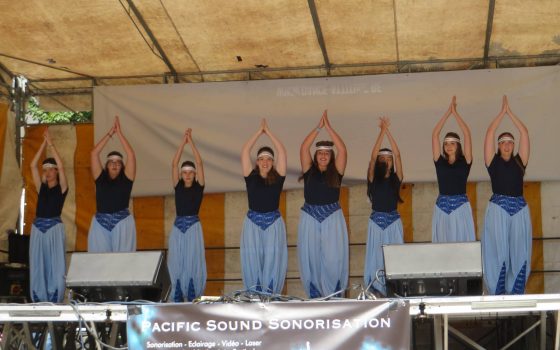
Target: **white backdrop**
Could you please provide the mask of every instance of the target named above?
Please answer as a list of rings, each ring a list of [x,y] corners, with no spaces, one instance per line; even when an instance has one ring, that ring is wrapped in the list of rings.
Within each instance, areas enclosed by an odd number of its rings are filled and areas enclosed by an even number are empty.
[[[123,131],[136,151],[138,166],[133,195],[160,195],[172,193],[170,164],[185,128],[192,127],[194,139],[204,160],[207,192],[241,191],[245,189],[239,157],[242,144],[257,130],[261,118],[266,117],[272,130],[285,143],[288,154],[288,174],[285,189],[303,187],[296,181],[300,174],[299,147],[306,134],[316,126],[324,109],[328,109],[329,119],[347,145],[349,157],[344,184],[363,183],[372,146],[378,133],[377,118],[386,114],[391,120],[391,128],[402,153],[405,182],[436,181],[431,152],[431,133],[434,125],[448,108],[452,96],[457,95],[458,110],[472,130],[474,161],[469,181],[489,180],[483,160],[483,139],[488,125],[500,110],[502,95],[507,93],[512,109],[528,127],[531,139],[531,156],[525,180],[560,180],[560,162],[558,142],[560,127],[557,104],[560,96],[560,66],[545,67],[347,77],[161,85],[125,86],[101,86],[94,89],[95,141],[109,129],[115,115],[119,115]],[[509,119],[505,119],[497,131],[512,131],[518,140],[518,132]],[[442,130],[442,136],[448,131],[461,132],[453,118]],[[106,152],[121,148],[115,137],[107,144]],[[263,136],[254,148],[253,156],[260,145],[271,143]],[[187,144],[183,159],[193,159]],[[327,131],[322,131],[317,140],[328,139]]]

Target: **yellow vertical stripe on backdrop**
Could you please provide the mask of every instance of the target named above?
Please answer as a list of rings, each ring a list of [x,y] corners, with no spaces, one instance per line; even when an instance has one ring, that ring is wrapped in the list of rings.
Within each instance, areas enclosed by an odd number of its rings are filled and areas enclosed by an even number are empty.
[[[467,185],[466,193],[470,203],[472,211],[473,219],[475,230],[475,236],[476,236],[478,240],[480,239],[477,224],[476,226],[477,220],[477,192],[476,183],[474,182],[468,182]]]
[[[524,184],[524,196],[529,206],[533,232],[533,238],[542,238],[542,222],[540,182],[528,182]],[[544,270],[543,240],[533,240],[532,251],[531,270]],[[537,294],[544,293],[544,273],[532,273],[529,277],[526,289],[526,293],[531,294]]]
[[[77,251],[87,251],[87,236],[92,217],[95,213],[96,208],[95,195],[95,187],[94,180],[91,174],[90,159],[90,153],[94,146],[93,141],[94,135],[93,124],[80,124],[75,126],[76,134],[76,147],[74,155],[74,170],[76,191],[75,192],[76,211],[75,222],[77,227],[75,249]]]
[[[165,245],[164,218],[164,207],[165,197],[135,197],[133,201],[134,219],[135,217],[137,236],[137,250],[154,249],[164,249]]]
[[[9,108],[8,104],[0,103],[0,179],[2,175],[2,170],[4,150],[4,145],[6,141],[7,124],[8,112]]]
[[[38,194],[32,179],[30,165],[33,158],[39,149],[44,139],[43,134],[46,127],[42,126],[34,126],[25,128],[25,137],[23,140],[22,152],[24,156],[22,162],[22,174],[24,179],[25,197],[25,203],[26,203],[24,211],[25,224],[24,233],[26,234],[30,234],[32,224],[35,218],[35,214],[37,203],[37,198]],[[44,152],[39,161],[38,165],[45,159],[45,154]]]
[[[202,203],[199,213],[204,236],[206,251],[207,279],[215,281],[207,281],[206,287],[204,295],[222,295],[224,289],[225,263],[225,203],[225,193],[215,193],[213,194],[205,194]]]
[[[405,243],[410,243],[414,241],[413,230],[412,200],[412,192],[413,184],[401,184],[400,195],[403,201],[403,202],[398,204],[398,208],[397,209],[401,217],[402,222],[403,226],[403,237]]]

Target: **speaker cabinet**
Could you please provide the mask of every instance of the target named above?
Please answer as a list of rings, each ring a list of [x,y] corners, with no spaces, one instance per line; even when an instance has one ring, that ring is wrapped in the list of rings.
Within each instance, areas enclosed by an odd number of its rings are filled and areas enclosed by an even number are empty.
[[[394,245],[383,245],[383,252],[385,264],[385,276],[388,296],[425,296],[466,295],[482,295],[482,262],[480,241],[473,242],[445,243],[425,243]]]
[[[141,251],[143,252],[107,253],[76,253],[72,254],[66,281],[67,288],[87,301],[131,301],[136,300],[165,301],[170,291],[170,280],[166,265],[165,255],[163,251]]]

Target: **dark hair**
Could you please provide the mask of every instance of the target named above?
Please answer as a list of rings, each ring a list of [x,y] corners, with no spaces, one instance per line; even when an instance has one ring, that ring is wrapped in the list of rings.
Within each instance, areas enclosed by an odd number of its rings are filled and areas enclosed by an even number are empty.
[[[268,152],[272,154],[272,156],[274,156],[274,152],[272,148],[268,146],[264,146],[260,148],[259,149],[257,152],[257,158],[258,158],[260,153],[264,152]]]
[[[386,170],[387,170],[385,162],[380,162],[378,156],[375,161],[374,168],[374,177],[372,186],[368,186],[367,191],[368,198],[373,202],[373,193],[375,190],[375,188],[380,182],[385,180]],[[402,203],[403,201],[400,195],[400,181],[397,176],[392,176],[395,174],[394,167],[394,160],[390,169],[389,176],[390,184],[393,191],[397,197],[398,202]],[[391,152],[391,150],[387,148],[383,148],[378,151],[387,151]]]
[[[521,162],[518,157],[514,156],[512,151],[512,157],[516,163],[520,168],[522,170],[523,176],[525,173],[525,168]],[[513,139],[515,139],[513,135],[509,132],[502,132],[498,137],[498,141],[501,137],[505,136],[509,136]],[[501,152],[498,146],[497,155],[500,156],[501,156]]]
[[[335,164],[335,154],[333,150],[330,150],[330,160],[327,165],[326,174],[326,182],[328,187],[335,188],[340,188],[341,184],[340,174],[339,174]],[[317,150],[313,157],[313,163],[311,169],[310,167],[311,175],[315,173],[320,172],[318,165],[317,158]],[[316,143],[316,147],[326,146],[331,147],[335,144],[331,141],[319,141]],[[299,179],[303,179],[303,174]]]
[[[277,171],[273,165],[269,172],[267,174],[266,178],[264,178],[265,185],[271,185],[275,183],[279,179],[280,175]],[[266,146],[262,146],[257,152],[257,157],[258,159],[258,155],[262,152],[268,152],[272,154],[274,157],[274,152],[271,147]],[[255,164],[254,170],[260,177],[260,171],[257,164]]]
[[[48,164],[52,164],[56,166],[58,166],[55,159],[51,157],[50,157],[43,160],[42,165]],[[58,168],[56,168],[57,171],[56,178],[58,184],[60,181],[59,175],[58,172]]]
[[[460,142],[457,142],[457,147],[455,155],[455,159],[457,160],[461,160],[465,159],[464,152],[463,154],[462,146]],[[444,138],[451,137],[456,138],[460,140],[460,136],[457,133],[453,132],[448,132],[445,136]],[[441,153],[444,159],[448,161],[448,156],[445,151],[444,141],[442,144],[442,153]]]
[[[195,164],[191,161],[185,161],[181,164],[181,168],[185,166],[189,166],[192,167],[196,169],[196,168]]]
[[[108,153],[107,157],[109,157],[114,155],[121,156],[119,157],[123,158],[123,156],[120,152],[116,151],[112,151]]]
[[[54,158],[50,157],[45,159],[44,159],[42,163],[42,165],[49,164],[57,165],[56,160]]]
[[[115,155],[120,156],[122,159],[123,157],[123,156],[120,152],[116,151],[112,151],[108,153],[107,158],[112,156]],[[119,176],[124,173],[125,166],[124,162],[121,162],[122,166],[121,170],[117,176]],[[107,160],[107,161],[105,164],[105,171],[109,172],[108,171],[108,166],[109,160]]]

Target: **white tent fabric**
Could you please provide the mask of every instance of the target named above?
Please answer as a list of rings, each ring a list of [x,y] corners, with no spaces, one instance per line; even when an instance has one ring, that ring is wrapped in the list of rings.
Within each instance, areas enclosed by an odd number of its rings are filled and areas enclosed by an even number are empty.
[[[378,133],[377,118],[384,115],[391,117],[391,129],[400,147],[406,182],[435,181],[435,173],[431,152],[431,130],[446,110],[453,95],[457,96],[458,110],[472,129],[474,161],[470,181],[489,180],[483,161],[483,139],[488,125],[501,108],[502,95],[508,95],[511,108],[524,122],[530,131],[532,155],[526,175],[527,180],[560,180],[560,159],[555,154],[555,141],[560,122],[556,115],[557,92],[560,88],[560,67],[547,67],[425,73],[394,75],[189,84],[96,87],[94,91],[94,112],[96,141],[109,129],[115,115],[119,115],[124,132],[137,153],[138,164],[137,179],[134,189],[134,195],[156,195],[172,193],[170,164],[182,134],[187,127],[193,128],[193,136],[205,163],[207,192],[244,191],[239,156],[242,145],[256,130],[262,117],[266,117],[272,130],[285,143],[288,153],[288,174],[285,189],[302,187],[297,180],[300,173],[299,147],[306,134],[315,127],[324,109],[328,109],[330,122],[345,141],[349,152],[349,160],[344,180],[346,184],[363,182],[372,146]],[[497,131],[511,131],[518,136],[513,125],[507,118]],[[460,131],[455,122],[451,120],[442,131]],[[120,148],[116,137],[106,146],[106,151]],[[271,143],[265,138],[261,138],[256,146]],[[329,138],[323,130],[317,140]],[[184,158],[191,158],[188,144]]]

